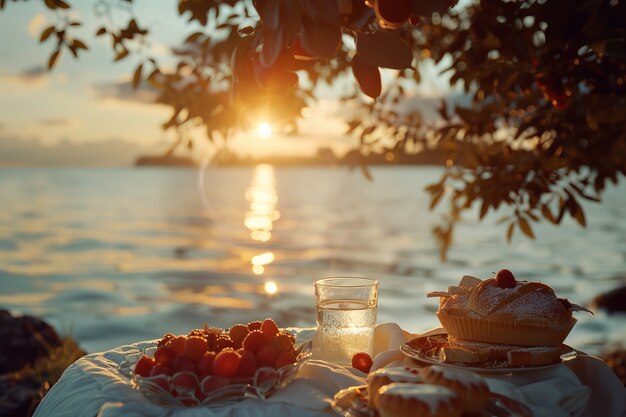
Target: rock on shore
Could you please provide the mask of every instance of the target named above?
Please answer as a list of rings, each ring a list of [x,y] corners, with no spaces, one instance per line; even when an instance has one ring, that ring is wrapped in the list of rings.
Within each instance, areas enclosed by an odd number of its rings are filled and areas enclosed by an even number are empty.
[[[5,310],[0,310],[0,378],[0,416],[7,417],[27,417],[32,415],[38,404],[49,389],[60,377],[64,369],[84,354],[71,338],[61,338],[49,324],[35,317],[27,315],[21,316],[15,316]]]

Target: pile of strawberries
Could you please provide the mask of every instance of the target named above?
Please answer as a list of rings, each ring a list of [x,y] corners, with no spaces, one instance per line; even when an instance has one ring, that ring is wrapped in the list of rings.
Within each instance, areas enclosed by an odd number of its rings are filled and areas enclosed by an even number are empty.
[[[265,367],[277,369],[297,362],[294,336],[282,331],[270,317],[262,321],[254,321],[246,325],[237,324],[226,330],[208,327],[192,330],[187,336],[178,336],[168,333],[159,341],[153,358],[144,355],[135,364],[135,374],[145,377],[151,377],[160,375],[171,376],[171,385],[179,387],[171,393],[176,395],[184,391],[209,392],[228,384],[234,379],[249,379],[255,375],[258,368]],[[168,378],[155,378],[153,381],[169,391],[171,387],[164,381]],[[204,379],[210,375],[221,377]],[[182,370],[189,372],[179,374]]]

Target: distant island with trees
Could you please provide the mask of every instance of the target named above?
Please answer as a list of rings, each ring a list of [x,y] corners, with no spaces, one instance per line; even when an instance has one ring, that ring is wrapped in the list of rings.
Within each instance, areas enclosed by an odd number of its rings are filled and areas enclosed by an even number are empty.
[[[252,166],[264,163],[279,166],[354,166],[363,165],[367,166],[386,165],[435,165],[440,166],[445,164],[446,158],[445,154],[438,150],[422,150],[421,152],[409,154],[404,152],[396,152],[386,151],[382,153],[371,153],[365,156],[357,149],[351,150],[341,156],[336,154],[331,148],[321,146],[315,154],[308,156],[280,155],[267,155],[261,156],[241,155],[228,149],[220,151],[211,161],[211,165],[220,167],[241,166]],[[136,160],[135,165],[140,166],[188,167],[199,165],[190,157],[167,154],[165,155],[141,156]]]

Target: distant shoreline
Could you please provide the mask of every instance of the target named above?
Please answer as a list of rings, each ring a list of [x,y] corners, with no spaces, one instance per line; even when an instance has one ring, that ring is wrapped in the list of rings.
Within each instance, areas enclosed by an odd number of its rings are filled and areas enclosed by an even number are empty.
[[[441,166],[445,164],[445,156],[440,152],[427,150],[414,154],[391,153],[363,155],[358,150],[353,150],[338,158],[331,150],[321,150],[314,156],[270,156],[262,157],[240,156],[233,153],[220,154],[209,163],[214,167],[246,167],[266,164],[289,167],[296,166],[300,167],[309,166],[346,166],[351,167],[364,165],[369,166]],[[143,167],[192,167],[200,165],[192,159],[184,156],[164,155],[159,156],[151,155],[138,157],[134,166]]]

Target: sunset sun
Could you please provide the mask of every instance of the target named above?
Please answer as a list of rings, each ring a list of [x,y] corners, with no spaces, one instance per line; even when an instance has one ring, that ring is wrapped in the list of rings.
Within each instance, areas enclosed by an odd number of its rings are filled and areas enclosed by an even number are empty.
[[[258,136],[263,139],[267,139],[271,137],[272,135],[272,128],[270,124],[266,122],[260,122],[256,129],[257,133]]]

